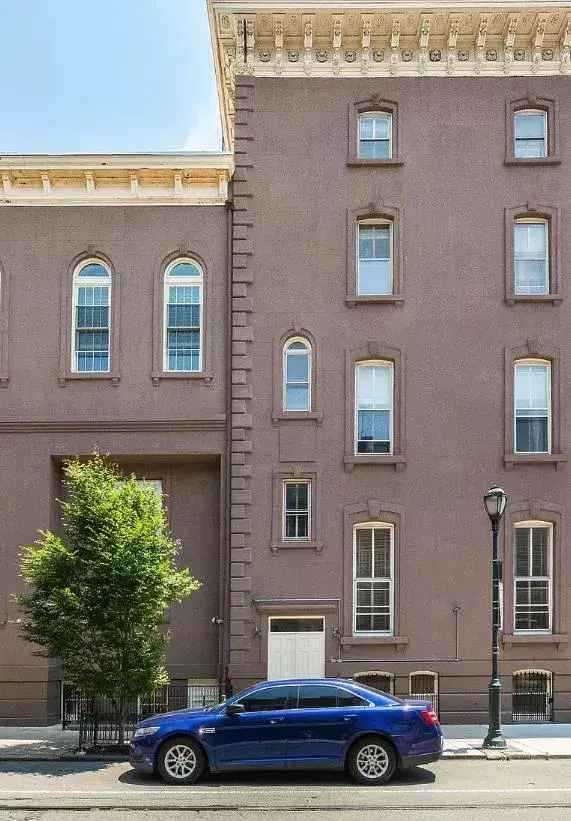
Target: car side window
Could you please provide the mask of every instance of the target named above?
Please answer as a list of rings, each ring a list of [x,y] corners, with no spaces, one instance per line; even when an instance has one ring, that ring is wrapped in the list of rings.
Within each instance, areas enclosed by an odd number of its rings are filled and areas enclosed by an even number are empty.
[[[289,686],[278,686],[274,687],[263,688],[255,691],[242,698],[239,703],[243,704],[246,712],[270,711],[291,709],[295,700],[296,688]]]
[[[367,702],[361,698],[357,695],[348,691],[342,690],[338,690],[338,706],[341,707],[367,706]]]

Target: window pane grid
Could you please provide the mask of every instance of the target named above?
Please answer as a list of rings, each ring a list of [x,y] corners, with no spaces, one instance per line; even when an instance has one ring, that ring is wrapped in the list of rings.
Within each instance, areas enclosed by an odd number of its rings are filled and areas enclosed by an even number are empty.
[[[539,158],[547,156],[547,114],[543,111],[529,111],[517,112],[514,117],[514,150],[516,158]]]
[[[79,373],[97,373],[108,372],[110,368],[110,286],[108,282],[110,278],[105,268],[99,264],[94,263],[84,266],[75,276],[103,280],[107,284],[74,285],[74,297],[75,301],[73,339],[74,353],[73,362],[74,370]]]
[[[515,409],[515,451],[519,453],[549,453],[551,445],[550,441],[551,407],[550,368],[549,363],[524,363],[515,365],[514,376],[515,395],[514,399]]]
[[[515,290],[516,294],[527,295],[546,295],[549,291],[549,259],[548,248],[549,236],[548,225],[546,221],[521,221],[514,224],[514,252]]]
[[[392,629],[392,600],[393,596],[392,565],[392,530],[388,528],[357,528],[355,532],[354,581],[354,615],[356,632],[379,632],[390,633]]]
[[[311,407],[311,350],[307,342],[303,340],[296,340],[285,344],[284,352],[283,369],[284,373],[283,394],[284,411],[310,411]]]
[[[168,371],[181,372],[197,372],[201,371],[202,325],[202,286],[200,282],[200,269],[193,262],[179,262],[166,274],[165,285],[165,366]]]
[[[356,405],[357,453],[363,454],[392,453],[393,376],[393,370],[391,365],[357,365],[356,387],[357,399]]]
[[[390,159],[392,152],[391,140],[392,134],[392,118],[390,114],[379,113],[374,115],[365,115],[359,118],[359,157],[365,159]]]
[[[358,275],[357,289],[358,295],[387,295],[392,293],[392,226],[387,224],[372,225],[368,224],[361,224],[358,228]]]
[[[283,483],[283,539],[287,541],[291,540],[308,541],[310,537],[310,503],[311,493],[310,482],[288,482]]]
[[[550,564],[551,544],[551,529],[547,527],[516,528],[515,537],[514,578],[514,631],[533,632],[549,632],[551,628],[551,592],[552,584]]]

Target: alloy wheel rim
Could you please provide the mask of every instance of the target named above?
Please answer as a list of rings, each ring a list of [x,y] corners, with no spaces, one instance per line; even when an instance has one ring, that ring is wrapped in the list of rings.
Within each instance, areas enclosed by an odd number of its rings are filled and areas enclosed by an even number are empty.
[[[193,749],[186,745],[180,744],[169,749],[165,756],[164,764],[166,772],[172,777],[178,779],[183,779],[191,775],[195,771],[197,764],[197,760],[196,755]]]
[[[389,757],[384,747],[378,744],[368,744],[359,751],[356,762],[358,771],[361,776],[368,779],[376,779],[382,777],[386,772],[389,766]]]

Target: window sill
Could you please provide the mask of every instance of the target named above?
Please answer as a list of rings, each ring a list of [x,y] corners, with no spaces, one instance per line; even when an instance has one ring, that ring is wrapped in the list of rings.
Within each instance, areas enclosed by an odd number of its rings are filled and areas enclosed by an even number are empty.
[[[504,160],[504,165],[509,166],[516,166],[523,167],[527,166],[531,167],[546,166],[556,166],[561,164],[561,159],[556,156],[549,156],[551,157],[535,158],[523,158],[509,157]]]
[[[352,472],[355,466],[364,465],[376,465],[374,466],[384,465],[393,466],[396,472],[403,471],[406,464],[406,458],[403,456],[384,454],[373,454],[369,455],[361,455],[345,456],[344,461],[345,471]]]
[[[58,380],[60,386],[65,387],[68,382],[75,381],[107,381],[111,382],[113,386],[118,386],[120,379],[119,373],[110,372],[94,373],[86,373],[66,372],[59,375]]]
[[[345,164],[349,167],[402,167],[405,162],[397,157],[389,159],[367,159],[356,157],[350,157]]]
[[[501,638],[504,645],[509,646],[515,645],[538,644],[553,644],[560,645],[569,643],[567,634],[527,633],[517,634],[502,634]]]
[[[389,295],[380,295],[354,296],[346,297],[345,302],[348,307],[354,307],[366,304],[394,304],[400,306],[402,306],[404,302],[404,296],[391,294]]]
[[[203,381],[206,386],[212,384],[213,378],[213,374],[209,372],[160,372],[158,373],[154,372],[151,377],[153,385],[158,386],[161,380],[174,380],[197,381]]]
[[[506,469],[512,469],[517,465],[549,464],[554,465],[556,470],[567,461],[567,456],[560,454],[504,454],[504,462]]]
[[[294,421],[313,421],[320,425],[323,423],[323,413],[319,411],[317,412],[281,412],[272,414],[272,423],[277,424],[284,422]]]
[[[409,642],[408,637],[398,636],[372,635],[359,635],[357,636],[345,636],[341,637],[341,643],[342,647],[349,648],[353,646],[365,646],[369,645],[388,646],[392,646],[397,649],[406,647]]]
[[[309,541],[293,541],[285,541],[275,542],[270,545],[272,552],[277,554],[280,550],[303,549],[309,549],[320,553],[323,549],[323,543],[315,540]]]
[[[544,303],[556,305],[559,305],[563,302],[561,294],[531,295],[523,295],[511,294],[506,297],[506,304],[512,306],[516,303]]]

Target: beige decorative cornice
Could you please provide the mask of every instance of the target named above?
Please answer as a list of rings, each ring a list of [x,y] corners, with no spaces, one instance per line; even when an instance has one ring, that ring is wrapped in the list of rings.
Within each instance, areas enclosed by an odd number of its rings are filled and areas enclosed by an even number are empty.
[[[389,0],[331,1],[313,0],[207,0],[223,125],[225,145],[231,148],[233,141],[234,85],[236,76],[284,77],[521,76],[571,74],[571,0],[517,1],[434,0],[430,2]]]
[[[63,155],[0,155],[0,205],[7,206],[150,205],[224,205],[228,196],[228,184],[233,172],[233,157],[229,153],[182,152],[157,154]]]

